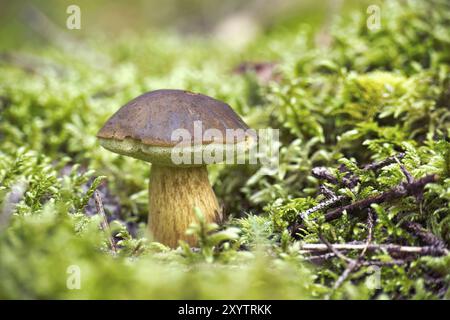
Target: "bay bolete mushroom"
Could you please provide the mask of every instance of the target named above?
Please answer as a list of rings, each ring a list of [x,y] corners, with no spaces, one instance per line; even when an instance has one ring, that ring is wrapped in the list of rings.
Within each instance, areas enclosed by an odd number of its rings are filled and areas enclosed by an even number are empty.
[[[148,224],[151,232],[156,240],[171,247],[176,247],[180,239],[187,241],[191,245],[196,245],[196,239],[185,234],[187,227],[196,220],[193,207],[198,207],[204,215],[207,222],[218,222],[222,214],[208,178],[206,163],[203,158],[196,155],[212,145],[219,146],[236,146],[249,138],[246,132],[248,127],[229,105],[210,97],[181,90],[156,90],[139,96],[122,107],[109,119],[97,135],[103,147],[113,152],[143,160],[152,164],[149,185],[149,211]],[[175,150],[185,152],[192,161],[176,162],[173,156]],[[174,133],[181,130],[189,136],[188,143],[174,139]],[[212,129],[215,134],[198,137],[196,124],[200,124],[202,133]],[[237,131],[232,140],[226,139],[216,139],[218,135],[224,137],[232,130]]]

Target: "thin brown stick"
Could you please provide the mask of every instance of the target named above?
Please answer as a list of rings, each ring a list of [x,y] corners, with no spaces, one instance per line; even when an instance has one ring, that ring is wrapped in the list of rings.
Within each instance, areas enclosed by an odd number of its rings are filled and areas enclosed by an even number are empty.
[[[101,225],[102,228],[107,234],[110,245],[111,248],[114,253],[117,253],[117,247],[112,237],[111,231],[108,223],[104,209],[102,200],[100,195],[98,191],[94,191],[94,199],[97,211],[97,212],[101,217],[102,218]]]
[[[333,252],[336,256],[345,261],[348,263],[352,262],[354,260],[350,258],[349,258],[343,254],[337,249],[330,243],[321,235],[319,235],[320,240],[322,241],[329,251]]]
[[[336,256],[333,252],[329,252],[327,253],[316,255],[309,256],[305,258],[306,261],[313,262],[317,260],[319,261],[323,260],[327,260]]]
[[[329,243],[330,247],[325,244],[321,243],[313,244],[308,243],[300,245],[300,252],[303,253],[322,252],[326,252],[336,250],[363,250],[367,247],[366,251],[375,251],[379,250],[386,251],[390,253],[400,253],[438,256],[450,254],[448,249],[432,246],[405,246],[393,244],[354,244],[348,243],[330,244]]]
[[[324,195],[327,199],[335,198],[336,196],[336,195],[333,190],[332,190],[325,185],[323,184],[319,186],[320,193]]]
[[[359,268],[360,265],[358,260],[352,260],[348,265],[347,267],[341,275],[336,281],[333,286],[331,296],[333,292],[334,292],[345,282],[350,275],[355,269]]]
[[[339,196],[335,196],[322,202],[307,210],[300,213],[300,217],[304,220],[309,217],[312,213],[325,209],[339,202],[348,198],[349,197],[341,195]]]
[[[404,265],[409,260],[405,259],[394,259],[389,261],[371,260],[366,260],[360,261],[360,266],[387,266],[400,265]],[[328,253],[306,257],[305,260],[309,262],[316,263],[324,260],[328,260],[333,258],[337,256],[332,252],[328,252]]]
[[[381,161],[377,162],[370,163],[363,166],[364,171],[365,170],[368,170],[375,171],[384,167],[388,165],[397,162],[400,158],[400,160],[404,158],[405,154],[406,153],[399,153],[395,155],[387,158]]]
[[[406,178],[408,183],[413,183],[414,180],[412,176],[403,164],[396,158],[397,163],[398,163],[403,174]]]
[[[328,182],[334,184],[338,184],[338,179],[325,167],[314,167],[312,170],[312,175],[318,179],[327,181]]]
[[[345,256],[346,255],[340,254],[348,259],[349,259],[349,263],[344,271],[334,284],[331,292],[329,297],[345,282],[352,272],[360,268],[363,263],[363,258],[368,248],[371,243],[373,235],[373,230],[374,224],[373,213],[371,209],[369,209],[367,222],[368,228],[368,236],[366,241],[365,246],[362,250],[357,259],[350,259]],[[334,252],[334,249],[332,245],[326,242],[327,247]],[[322,242],[325,240],[321,238]]]
[[[337,280],[334,284],[332,289],[330,293],[326,295],[325,299],[327,300],[330,299],[333,294],[342,284],[348,277],[351,273],[358,265],[358,261],[350,258],[341,253],[338,249],[334,248],[320,233],[319,237],[321,241],[325,244],[328,249],[329,250],[346,263],[346,268],[342,274]]]
[[[371,244],[373,236],[374,220],[374,214],[372,209],[370,208],[369,207],[367,221],[368,231],[368,235],[365,248],[362,250],[359,256],[359,261],[364,256],[367,250],[369,245]]]
[[[383,266],[387,266],[404,265],[407,261],[408,260],[398,259],[393,259],[395,260],[387,261],[381,261],[377,260],[371,261],[361,261],[360,264],[362,266],[378,266],[382,267]]]

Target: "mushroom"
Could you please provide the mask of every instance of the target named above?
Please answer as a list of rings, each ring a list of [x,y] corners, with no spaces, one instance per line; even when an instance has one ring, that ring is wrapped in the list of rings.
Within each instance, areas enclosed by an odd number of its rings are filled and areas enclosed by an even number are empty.
[[[229,105],[207,96],[180,90],[156,90],[139,96],[122,107],[109,119],[97,135],[101,145],[112,152],[146,161],[152,163],[149,184],[149,207],[148,226],[155,240],[173,248],[177,246],[179,240],[185,240],[191,245],[196,245],[197,239],[193,236],[186,235],[186,230],[190,224],[196,221],[194,207],[199,207],[207,222],[219,222],[223,217],[213,190],[208,179],[207,164],[203,157],[196,156],[211,146],[219,147],[219,152],[226,152],[244,142],[247,147],[249,139],[247,132],[248,127]],[[180,139],[174,141],[174,133],[181,129],[190,136],[188,140],[180,143]],[[194,156],[194,161],[174,161],[173,155],[182,151],[191,160]],[[195,124],[201,124],[201,132],[207,132],[210,128],[214,134],[198,137],[198,129]],[[226,137],[230,130],[235,130],[232,142],[219,136]]]

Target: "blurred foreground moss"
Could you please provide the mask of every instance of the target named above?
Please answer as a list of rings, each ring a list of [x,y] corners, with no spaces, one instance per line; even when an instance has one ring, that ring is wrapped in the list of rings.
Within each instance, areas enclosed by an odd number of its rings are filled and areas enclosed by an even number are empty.
[[[257,254],[238,255],[229,264],[204,263],[188,264],[181,251],[175,252],[149,244],[144,257],[134,258],[108,255],[102,248],[102,236],[98,229],[98,219],[92,218],[78,236],[74,236],[73,218],[68,217],[66,213],[59,212],[57,205],[48,204],[37,216],[16,218],[6,234],[2,235],[0,274],[1,278],[0,298],[50,299],[54,298],[99,299],[241,299],[253,298],[257,299],[288,298],[292,299],[311,298],[318,289],[311,283],[314,277],[308,268],[296,266],[283,260],[271,260]],[[72,270],[74,266],[80,271],[80,288],[71,290]]]

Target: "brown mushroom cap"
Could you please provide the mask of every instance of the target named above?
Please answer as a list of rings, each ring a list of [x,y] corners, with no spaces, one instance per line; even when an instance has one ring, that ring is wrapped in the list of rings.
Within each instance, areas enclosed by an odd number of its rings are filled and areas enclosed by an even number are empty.
[[[177,129],[186,129],[194,138],[194,121],[202,121],[203,132],[211,128],[220,130],[225,138],[227,129],[248,129],[248,127],[229,105],[225,103],[204,95],[181,90],[156,90],[142,95],[134,99],[119,109],[106,123],[98,133],[96,137],[107,139],[123,140],[128,137],[150,146],[170,147],[176,145],[177,141],[171,141],[172,132]],[[213,141],[203,141],[204,145]]]
[[[249,128],[228,104],[204,95],[181,90],[156,90],[142,95],[134,99],[119,109],[106,123],[97,135],[103,147],[114,152],[130,156],[151,162],[166,162],[168,154],[172,148],[180,142],[172,140],[172,133],[178,129],[185,129],[191,136],[191,144],[198,144],[199,142],[203,145],[214,143],[223,144],[235,144],[247,140],[248,136],[245,132]],[[195,121],[201,121],[203,134],[209,129],[217,130],[223,135],[223,139],[219,141],[208,139],[194,142],[194,125]],[[241,128],[240,133],[235,135],[233,141],[226,141],[227,130],[237,130]]]

